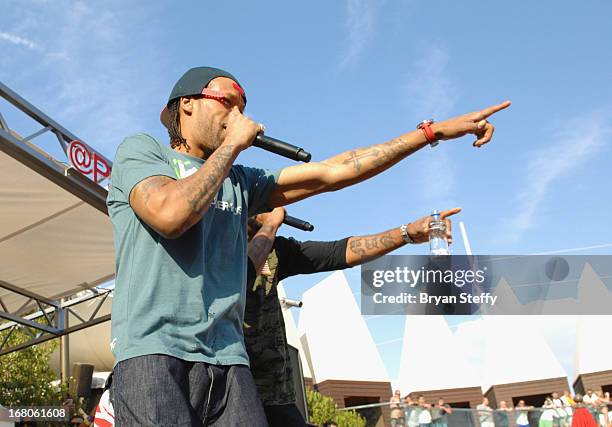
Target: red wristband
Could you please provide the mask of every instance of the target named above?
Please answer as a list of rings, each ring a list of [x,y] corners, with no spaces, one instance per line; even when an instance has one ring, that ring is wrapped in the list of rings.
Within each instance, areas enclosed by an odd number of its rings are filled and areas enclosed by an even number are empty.
[[[422,123],[419,128],[422,130],[425,136],[428,143],[433,143],[437,141],[434,132],[433,132],[429,123]]]

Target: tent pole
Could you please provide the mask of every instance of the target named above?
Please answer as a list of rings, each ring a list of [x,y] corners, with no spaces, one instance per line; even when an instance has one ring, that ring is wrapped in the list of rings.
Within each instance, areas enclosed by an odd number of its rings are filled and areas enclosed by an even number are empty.
[[[66,382],[69,377],[69,365],[70,361],[69,354],[69,334],[60,336],[60,368],[61,378],[62,382]],[[62,301],[62,308],[60,308],[59,319],[62,324],[60,328],[64,329],[68,328],[68,309],[63,307],[63,298]]]

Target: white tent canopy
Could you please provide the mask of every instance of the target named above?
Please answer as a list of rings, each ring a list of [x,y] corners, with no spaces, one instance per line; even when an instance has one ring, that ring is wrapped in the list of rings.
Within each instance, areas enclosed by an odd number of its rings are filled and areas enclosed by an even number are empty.
[[[1,354],[92,326],[110,319],[110,315],[98,318],[99,310],[93,309],[91,318],[74,315],[76,304],[106,294],[97,290],[97,286],[114,278],[114,254],[112,228],[105,205],[107,190],[68,164],[53,158],[30,141],[46,132],[56,136],[61,146],[67,150],[70,143],[79,139],[0,82],[0,95],[16,108],[43,127],[28,137],[20,137],[10,126],[0,113],[0,260],[0,319],[0,330],[12,332],[17,324],[34,327],[42,334],[16,347],[9,347],[4,340],[0,346]],[[106,158],[78,141],[79,146],[98,162],[109,163]]]
[[[114,274],[114,255],[112,229],[108,216],[4,153],[0,153],[0,249],[0,280],[21,290],[36,294],[50,300],[55,300],[95,286],[112,278]],[[0,296],[9,312],[17,310],[28,298],[0,287]]]

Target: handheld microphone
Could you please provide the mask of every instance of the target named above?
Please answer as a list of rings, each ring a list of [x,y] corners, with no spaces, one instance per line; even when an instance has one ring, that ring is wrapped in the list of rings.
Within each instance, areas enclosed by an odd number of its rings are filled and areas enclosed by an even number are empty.
[[[308,162],[311,160],[311,154],[305,151],[301,148],[293,145],[268,136],[259,133],[252,145],[263,149],[297,161]]]
[[[283,221],[284,224],[297,228],[304,231],[312,231],[314,230],[314,226],[308,222],[292,216],[286,215],[284,220]]]
[[[294,300],[288,298],[282,297],[280,300],[281,304],[285,306],[287,308],[295,307],[297,308],[301,308],[303,304],[303,302],[302,301]]]

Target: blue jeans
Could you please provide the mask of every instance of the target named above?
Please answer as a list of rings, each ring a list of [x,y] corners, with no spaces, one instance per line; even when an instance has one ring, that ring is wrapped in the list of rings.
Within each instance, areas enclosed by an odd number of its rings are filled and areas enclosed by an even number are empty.
[[[171,356],[156,354],[136,357],[119,362],[114,368],[112,388],[112,402],[115,410],[115,426],[245,426],[267,426],[266,418],[251,375],[249,367],[241,365],[221,366],[198,362],[188,362]]]

